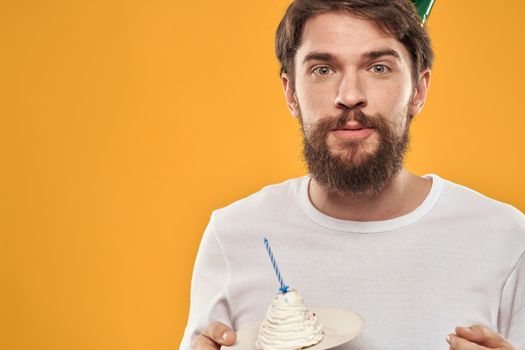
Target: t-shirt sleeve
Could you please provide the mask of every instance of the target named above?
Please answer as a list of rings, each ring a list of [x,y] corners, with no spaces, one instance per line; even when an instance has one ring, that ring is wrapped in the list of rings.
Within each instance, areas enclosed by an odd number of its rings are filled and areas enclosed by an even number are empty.
[[[180,350],[188,350],[193,348],[192,342],[195,337],[212,322],[217,321],[225,324],[231,327],[231,323],[229,307],[226,295],[226,289],[228,273],[226,264],[223,253],[216,238],[214,227],[214,217],[213,215],[203,235],[197,255],[194,267],[191,286],[190,307],[188,322],[180,346]]]
[[[524,251],[508,278],[503,289],[499,315],[499,332],[517,349],[525,349],[525,255]]]

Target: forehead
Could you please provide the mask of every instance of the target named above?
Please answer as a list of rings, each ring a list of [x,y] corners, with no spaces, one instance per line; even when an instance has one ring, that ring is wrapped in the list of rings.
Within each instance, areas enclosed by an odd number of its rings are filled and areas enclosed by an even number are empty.
[[[410,56],[407,50],[402,43],[397,40],[393,35],[382,30],[374,21],[360,18],[346,11],[338,11],[319,14],[312,17],[306,21],[301,38],[301,43],[297,51],[297,58],[303,57],[311,52],[328,52],[337,57],[346,58],[352,58],[361,56],[364,53],[379,49],[390,48],[396,50],[400,54],[402,61],[410,62]],[[299,58],[296,62],[301,62]]]

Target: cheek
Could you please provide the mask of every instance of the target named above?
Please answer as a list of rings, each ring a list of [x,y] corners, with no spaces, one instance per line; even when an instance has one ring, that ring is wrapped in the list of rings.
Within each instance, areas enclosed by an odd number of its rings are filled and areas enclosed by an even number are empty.
[[[377,109],[380,109],[382,114],[386,115],[404,113],[407,111],[407,107],[411,97],[411,90],[402,84],[392,84],[389,86],[383,86],[380,88],[371,89],[370,91],[374,91],[374,95],[369,97],[369,106],[377,106]]]
[[[318,119],[330,115],[330,111],[333,109],[335,97],[334,97],[330,87],[325,85],[323,86],[313,86],[298,86],[296,89],[296,96],[303,118],[309,120]]]

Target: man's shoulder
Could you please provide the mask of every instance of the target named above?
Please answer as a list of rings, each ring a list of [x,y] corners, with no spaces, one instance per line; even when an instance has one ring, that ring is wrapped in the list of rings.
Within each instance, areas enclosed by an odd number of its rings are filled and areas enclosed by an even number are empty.
[[[465,215],[475,215],[481,220],[494,220],[511,226],[518,227],[525,233],[525,215],[518,209],[510,204],[504,202],[490,197],[471,188],[448,180],[444,180],[443,198],[446,205],[452,212],[461,213]]]
[[[222,208],[214,210],[213,215],[223,217],[234,216],[238,219],[240,215],[247,215],[257,213],[261,214],[261,211],[270,210],[274,211],[284,207],[298,205],[301,186],[308,180],[308,176],[293,178],[277,183],[265,186],[256,192],[248,196],[238,200]]]
[[[475,206],[486,207],[490,208],[494,210],[502,211],[506,211],[512,213],[517,213],[523,215],[518,209],[509,204],[494,198],[488,196],[474,189],[458,183],[453,182],[449,180],[444,180],[445,187],[445,191],[455,199],[459,202],[463,203],[467,203],[471,204]]]

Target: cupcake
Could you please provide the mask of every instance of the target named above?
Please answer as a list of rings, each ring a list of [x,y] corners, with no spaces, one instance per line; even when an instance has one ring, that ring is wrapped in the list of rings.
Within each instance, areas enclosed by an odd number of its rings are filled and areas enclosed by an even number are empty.
[[[266,350],[290,350],[299,349],[314,345],[320,342],[323,338],[323,328],[315,314],[309,311],[304,302],[303,298],[297,290],[290,289],[285,292],[280,292],[274,297],[268,310],[266,316],[259,329],[258,338],[255,345],[257,349]]]

